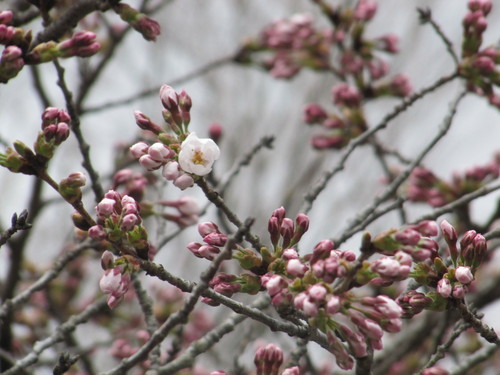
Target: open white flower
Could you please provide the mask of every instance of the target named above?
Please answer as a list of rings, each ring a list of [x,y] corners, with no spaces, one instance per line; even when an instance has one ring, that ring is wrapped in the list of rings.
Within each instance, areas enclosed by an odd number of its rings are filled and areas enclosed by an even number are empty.
[[[206,138],[201,139],[197,137],[196,133],[192,132],[188,136],[181,144],[181,150],[178,156],[178,161],[181,168],[186,172],[201,176],[207,175],[212,169],[213,162],[218,159],[220,155],[220,151],[216,143],[212,139]]]

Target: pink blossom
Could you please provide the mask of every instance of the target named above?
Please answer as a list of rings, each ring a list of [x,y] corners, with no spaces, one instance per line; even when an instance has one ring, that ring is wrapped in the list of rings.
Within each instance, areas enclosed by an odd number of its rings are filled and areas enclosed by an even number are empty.
[[[126,273],[124,274],[121,267],[116,267],[111,269],[107,269],[104,274],[101,278],[99,284],[100,287],[103,292],[110,295],[108,298],[108,306],[112,308],[116,307],[123,298],[129,287],[130,283],[130,274]]]
[[[361,99],[361,95],[358,89],[348,85],[347,83],[341,83],[333,88],[332,91],[334,103],[341,106],[356,107],[360,105]]]

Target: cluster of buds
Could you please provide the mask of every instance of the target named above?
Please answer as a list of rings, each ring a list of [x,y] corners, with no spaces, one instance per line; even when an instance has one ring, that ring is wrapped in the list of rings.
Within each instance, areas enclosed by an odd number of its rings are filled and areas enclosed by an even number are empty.
[[[329,65],[329,56],[332,39],[331,31],[327,29],[317,30],[313,25],[311,16],[306,14],[297,14],[288,19],[280,19],[265,27],[258,38],[248,41],[243,47],[237,60],[241,62],[247,62],[250,58],[250,54],[258,52],[269,52],[272,54],[261,63],[265,69],[270,71],[271,75],[277,78],[290,78],[296,75],[304,66],[316,70],[327,70]]]
[[[329,114],[320,104],[308,104],[304,110],[304,121],[308,124],[321,125],[322,131],[312,136],[311,141],[312,146],[317,149],[341,149],[351,141],[367,130],[366,118],[362,107],[364,101],[383,96],[406,97],[411,93],[412,89],[408,76],[404,74],[399,74],[389,79],[380,80],[389,74],[389,64],[379,56],[379,52],[388,53],[398,53],[398,37],[390,33],[374,39],[366,39],[364,35],[365,24],[373,18],[377,9],[377,4],[372,1],[359,1],[354,9],[333,8],[323,9],[333,22],[334,27],[331,31],[331,44],[338,48],[340,55],[338,67],[330,67],[343,82],[332,88],[333,102],[340,111],[333,111]]]
[[[13,18],[13,13],[9,10],[0,11],[0,44],[5,46],[0,59],[0,83],[6,83],[9,79],[13,78],[21,71],[25,64],[24,56],[24,52],[28,47],[31,42],[32,37],[31,32],[25,34],[23,30],[9,25]]]
[[[218,253],[220,253],[220,247],[225,245],[227,240],[227,235],[220,232],[219,228],[215,223],[211,222],[207,222],[198,224],[198,233],[202,236],[204,244],[196,242],[189,243],[187,247],[194,255],[200,258],[204,258],[209,260],[213,260]]]
[[[7,147],[5,154],[0,154],[0,164],[15,173],[33,174],[34,175],[39,174],[41,170],[45,169],[48,161],[53,157],[56,148],[64,141],[68,138],[70,117],[66,111],[51,107],[49,107],[42,113],[42,130],[38,135],[34,145],[34,151],[21,141],[16,141],[13,143],[14,149]]]
[[[4,49],[0,58],[0,82],[5,83],[12,78],[13,78],[21,71],[25,64],[23,57],[22,58],[23,53],[21,49],[16,46],[12,45],[4,48]]]
[[[257,371],[257,375],[278,375],[279,371],[284,359],[283,351],[277,346],[273,344],[268,344],[268,345],[259,347],[255,353],[254,362]]]
[[[372,244],[376,252],[390,256],[399,257],[395,260],[404,267],[408,262],[405,258],[402,252],[410,255],[415,262],[433,260],[438,254],[438,243],[429,237],[438,236],[438,228],[435,222],[431,221],[423,221],[415,225],[410,225],[400,229],[392,229],[378,235],[373,239]]]
[[[99,285],[102,292],[109,295],[107,302],[109,307],[113,309],[122,301],[131,284],[131,278],[129,270],[126,264],[116,264],[121,262],[115,261],[112,253],[106,250],[101,257],[101,265],[105,272],[104,273],[100,280]]]
[[[337,364],[344,370],[352,369],[354,362],[353,357],[360,358],[365,357],[368,353],[368,347],[379,350],[383,348],[382,341],[383,332],[399,332],[402,326],[401,319],[403,312],[402,308],[393,300],[386,296],[380,295],[376,297],[370,297],[354,298],[350,301],[341,307],[341,313],[348,318],[348,323],[343,323],[337,319],[330,318],[330,326],[336,329],[327,331],[327,336],[329,343],[331,352],[335,355]],[[347,343],[347,348],[340,342],[343,341]]]
[[[171,87],[167,85],[163,85],[160,90],[160,97],[163,107],[163,117],[174,135],[168,134],[166,130],[153,122],[150,118],[139,111],[134,112],[136,122],[140,128],[151,132],[158,138],[158,142],[151,145],[141,141],[129,147],[131,154],[149,171],[161,168],[163,177],[182,190],[194,185],[196,176],[205,176],[211,172],[214,162],[220,157],[220,151],[214,140],[207,138],[200,138],[193,132],[189,133],[188,128],[190,120],[191,98],[184,90],[178,93]]]
[[[500,155],[495,155],[494,160],[483,166],[476,166],[467,170],[462,174],[455,173],[449,183],[437,177],[432,171],[424,167],[418,167],[413,170],[410,176],[407,191],[408,199],[415,202],[426,202],[434,207],[438,207],[454,201],[464,195],[475,191],[499,177],[500,173]]]
[[[0,44],[5,46],[0,59],[0,82],[5,83],[16,76],[21,71],[25,64],[38,64],[54,60],[57,58],[67,58],[75,56],[84,57],[90,57],[99,51],[101,46],[96,40],[96,35],[88,31],[77,31],[71,38],[60,43],[52,40],[38,44],[31,48],[32,36],[31,30],[25,33],[23,29],[9,26],[13,18],[12,10],[0,11]]]
[[[469,91],[488,98],[489,102],[493,105],[500,108],[500,95],[494,92],[494,87],[500,86],[499,72],[496,65],[500,63],[500,50],[495,47],[488,47],[481,49],[482,43],[482,36],[488,25],[486,17],[490,12],[492,8],[492,0],[468,0],[468,7],[469,11],[464,18],[463,23],[464,33],[462,47],[462,55],[463,59],[460,64],[459,71],[462,77],[466,79]]]
[[[119,15],[122,20],[126,22],[143,36],[143,38],[149,41],[156,41],[157,36],[160,35],[161,29],[159,24],[155,21],[144,14],[131,7],[130,5],[124,3],[120,3],[113,6],[113,10]]]
[[[444,298],[452,297],[457,298],[463,298],[470,284],[474,279],[474,274],[477,269],[484,259],[487,249],[487,244],[485,238],[474,230],[470,230],[465,233],[459,242],[460,248],[457,247],[458,236],[454,227],[445,220],[440,223],[443,236],[448,246],[448,252],[452,261],[452,265],[448,267],[444,266],[436,267],[438,273],[435,278],[440,278],[436,288],[439,295]]]
[[[107,240],[112,243],[120,244],[123,252],[131,252],[144,259],[148,259],[150,247],[148,242],[146,229],[142,226],[142,220],[139,211],[139,205],[134,198],[126,195],[122,197],[117,191],[110,190],[96,207],[97,217],[97,224],[89,228],[88,233],[91,238],[98,240]]]
[[[71,38],[59,43],[52,41],[41,43],[35,46],[26,56],[26,62],[30,64],[39,64],[55,60],[57,58],[67,58],[76,56],[81,57],[89,57],[94,55],[99,51],[101,47],[100,43],[96,41],[96,34],[89,31],[77,31]]]
[[[308,230],[309,224],[309,218],[304,214],[298,214],[294,222],[292,219],[285,217],[286,213],[285,208],[281,207],[273,212],[271,217],[268,222],[268,229],[270,236],[271,242],[276,252],[292,247],[299,242],[303,235]]]

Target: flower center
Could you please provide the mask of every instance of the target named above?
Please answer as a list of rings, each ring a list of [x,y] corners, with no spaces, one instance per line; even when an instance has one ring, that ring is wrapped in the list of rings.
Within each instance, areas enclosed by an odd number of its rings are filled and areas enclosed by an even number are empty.
[[[191,160],[194,164],[202,165],[205,163],[205,159],[203,157],[203,152],[199,150],[195,150],[197,151],[194,151]]]

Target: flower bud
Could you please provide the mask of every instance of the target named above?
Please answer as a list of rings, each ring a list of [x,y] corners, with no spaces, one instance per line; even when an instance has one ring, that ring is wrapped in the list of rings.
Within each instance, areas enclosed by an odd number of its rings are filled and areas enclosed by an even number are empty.
[[[474,277],[469,266],[460,266],[456,268],[455,272],[455,276],[456,280],[463,284],[469,284],[474,278]]]

